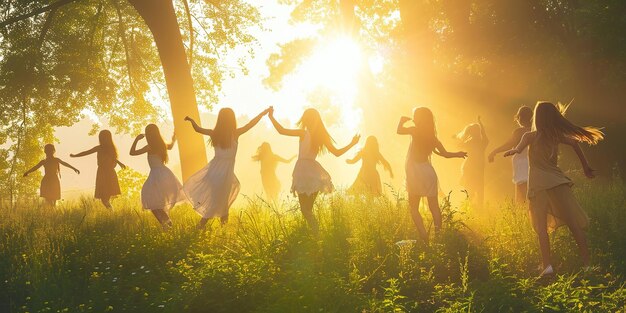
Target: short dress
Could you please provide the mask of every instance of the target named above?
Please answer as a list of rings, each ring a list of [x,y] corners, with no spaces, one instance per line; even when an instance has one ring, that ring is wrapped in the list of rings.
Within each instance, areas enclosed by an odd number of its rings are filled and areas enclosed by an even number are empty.
[[[186,199],[182,189],[182,185],[178,179],[168,167],[166,167],[162,159],[159,155],[148,153],[147,157],[150,168],[150,172],[147,179],[143,185],[141,192],[141,200],[143,208],[149,210],[169,210],[178,203]]]
[[[238,145],[237,141],[232,141],[230,148],[225,148],[215,147],[215,156],[206,166],[191,176],[185,183],[183,188],[186,195],[192,204],[197,213],[204,218],[223,217],[228,216],[230,207],[235,200],[240,190],[240,183],[234,173],[235,159],[237,151]]]
[[[292,176],[292,180],[291,193],[310,195],[317,193],[330,193],[335,190],[329,173],[322,167],[320,163],[316,161],[317,152],[311,148],[311,136],[309,131],[305,131],[305,136],[299,141],[299,152]]]
[[[273,154],[260,161],[261,163],[261,174],[262,182],[264,189],[266,193],[269,197],[274,198],[280,193],[281,185],[280,181],[276,174],[276,170],[279,160],[279,156]]]
[[[405,167],[406,175],[406,187],[409,194],[421,197],[436,197],[438,194],[438,178],[436,173],[430,162],[431,161],[421,162],[416,161],[414,156],[415,152],[418,148],[412,137],[409,151],[407,155]]]
[[[97,160],[98,166],[96,176],[95,190],[94,197],[97,199],[107,199],[121,194],[117,175],[115,168],[117,164],[117,160],[114,155],[98,151],[97,156]]]
[[[468,157],[464,161],[462,165],[462,175],[460,180],[460,184],[471,191],[481,192],[484,188],[485,151],[486,146],[485,146],[484,142],[471,142],[464,145],[467,151]]]
[[[60,169],[59,161],[55,158],[51,159],[45,159],[43,164],[44,168],[44,175],[41,181],[40,190],[40,196],[46,199],[52,201],[61,199],[61,192],[59,175]]]
[[[522,152],[513,156],[512,159],[513,178],[512,180],[515,185],[523,184],[528,182],[529,161],[528,160],[528,148],[525,148]]]
[[[536,138],[528,147],[529,167],[528,195],[531,217],[533,222],[533,226],[537,231],[537,215],[547,213],[547,228],[550,232],[563,225],[567,219],[583,228],[588,226],[589,220],[587,215],[577,202],[571,190],[573,183],[561,170],[557,165],[558,159],[558,145],[541,138],[539,133]]]
[[[377,171],[376,167],[378,163],[378,157],[366,155],[363,155],[361,159],[362,161],[362,165],[355,181],[349,189],[349,192],[354,193],[364,193],[372,195],[382,195],[382,186],[379,172]]]

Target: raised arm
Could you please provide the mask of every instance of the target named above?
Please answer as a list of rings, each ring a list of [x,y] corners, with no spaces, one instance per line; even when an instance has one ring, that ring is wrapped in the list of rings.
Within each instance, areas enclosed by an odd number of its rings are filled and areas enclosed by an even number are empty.
[[[351,159],[347,159],[346,162],[348,164],[354,164],[358,162],[358,161],[362,159],[362,154],[363,153],[359,152]]]
[[[57,158],[57,159],[60,164],[73,170],[77,173],[75,174],[80,174],[80,171],[71,165],[65,162],[60,159]]]
[[[272,124],[279,134],[283,135],[288,136],[300,137],[304,135],[304,130],[300,129],[287,129],[285,128],[274,118],[273,113],[273,107],[270,107],[268,114],[268,116]]]
[[[239,136],[245,133],[255,126],[261,119],[261,118],[269,112],[269,108],[263,111],[251,120],[245,125],[242,127],[237,129],[236,132],[236,136]]]
[[[586,177],[590,178],[594,178],[595,177],[594,170],[590,166],[587,159],[582,150],[578,142],[579,141],[574,140],[570,138],[563,138],[562,140],[561,138],[561,143],[571,146],[575,152],[579,159],[583,168],[584,173]]]
[[[397,128],[397,134],[404,135],[408,135],[412,134],[414,128],[412,127],[405,127],[404,124],[412,119],[408,118],[410,117],[402,116],[399,121]]]
[[[384,169],[388,171],[392,179],[394,177],[392,169],[389,162],[379,153],[379,162],[383,165]]]
[[[174,132],[171,139],[171,142],[170,143],[166,145],[166,147],[168,150],[172,150],[176,142],[176,135]]]
[[[43,166],[44,162],[43,160],[42,160],[30,169],[26,171],[23,175],[23,177],[25,177],[29,175],[31,173],[37,170],[42,166]]]
[[[187,116],[183,119],[186,121],[190,122],[194,130],[198,133],[209,136],[212,136],[213,132],[213,130],[211,129],[203,128],[198,125],[193,119],[188,116]]]
[[[120,166],[122,169],[126,169],[128,167],[120,161],[118,160],[116,160],[116,164]]]
[[[520,140],[524,133],[524,129],[523,128],[519,128],[515,130],[514,130],[510,137],[506,142],[492,150],[489,155],[488,158],[489,162],[493,162],[496,155],[500,153],[505,152],[515,147],[515,146]]]
[[[75,157],[81,157],[89,155],[94,153],[98,151],[99,147],[100,146],[96,146],[88,150],[75,154],[70,154],[70,157],[74,158]]]
[[[358,143],[359,139],[360,139],[360,135],[355,135],[350,143],[344,147],[340,149],[334,146],[330,139],[329,138],[325,144],[325,145],[330,152],[337,157],[338,157],[344,154],[351,148]]]
[[[438,140],[437,140],[435,144],[435,154],[439,155],[445,158],[465,158],[467,157],[467,153],[463,151],[454,152],[450,152],[446,150],[442,143]]]
[[[149,149],[147,145],[140,149],[138,149],[136,148],[139,140],[143,139],[146,136],[143,134],[139,134],[135,139],[130,149],[130,152],[129,152],[131,156],[135,156],[143,154],[148,152],[148,148]]]
[[[512,149],[505,152],[504,155],[506,157],[521,153],[530,143],[535,137],[536,136],[536,132],[535,131],[531,131],[524,134],[519,142],[516,147]]]

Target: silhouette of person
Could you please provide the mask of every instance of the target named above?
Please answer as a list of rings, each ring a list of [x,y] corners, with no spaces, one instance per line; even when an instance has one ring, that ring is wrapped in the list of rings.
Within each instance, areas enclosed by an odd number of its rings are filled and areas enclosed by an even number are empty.
[[[465,158],[468,154],[462,151],[456,152],[448,152],[444,147],[437,137],[435,123],[433,114],[430,109],[423,107],[414,108],[413,115],[413,119],[405,116],[401,117],[397,129],[398,134],[411,136],[411,141],[407,155],[406,164],[406,186],[409,198],[409,207],[411,215],[420,237],[423,241],[428,242],[428,234],[425,228],[422,217],[419,212],[419,207],[421,198],[426,197],[428,201],[428,207],[431,212],[436,233],[442,228],[442,219],[441,212],[438,201],[438,178],[434,169],[431,164],[431,156],[433,152],[436,154],[445,158]],[[407,122],[412,120],[415,126],[404,126]]]
[[[484,180],[485,158],[485,152],[489,141],[482,123],[480,117],[478,117],[478,122],[467,125],[456,137],[460,140],[460,147],[468,153],[467,157],[464,161],[461,168],[462,174],[460,181],[462,186],[466,189],[471,200],[475,203],[482,205],[484,198]]]
[[[590,259],[586,235],[584,230],[588,225],[589,221],[586,214],[577,201],[571,190],[573,183],[558,166],[558,144],[564,144],[573,148],[581,163],[585,175],[592,179],[595,175],[578,143],[583,142],[593,145],[603,139],[604,135],[597,127],[581,127],[572,123],[563,116],[568,106],[557,106],[548,102],[537,102],[534,113],[534,124],[533,131],[525,133],[516,147],[506,152],[504,156],[510,156],[521,153],[528,147],[529,168],[528,195],[531,219],[534,229],[538,236],[543,268],[542,276],[553,274],[554,270],[551,264],[550,247],[548,232],[552,231],[562,225],[567,225],[571,232],[578,246],[583,265],[589,267]]]
[[[264,190],[267,197],[272,201],[276,201],[280,192],[281,184],[276,174],[276,170],[278,163],[290,163],[296,156],[291,157],[290,159],[286,159],[276,154],[272,150],[271,145],[267,142],[263,142],[257,149],[256,154],[252,157],[253,161],[259,162],[261,167],[260,171]]]
[[[44,175],[41,182],[40,189],[40,197],[44,198],[47,206],[52,208],[56,207],[56,201],[61,199],[60,175],[60,164],[73,170],[80,175],[80,171],[71,165],[54,156],[56,151],[56,150],[53,144],[46,144],[44,147],[44,153],[46,154],[46,158],[30,169],[23,174],[24,178],[31,173],[43,166],[44,168]]]
[[[108,130],[103,130],[99,132],[99,145],[85,151],[75,154],[70,154],[70,157],[81,157],[97,153],[97,168],[94,197],[101,200],[101,201],[106,208],[113,209],[110,200],[113,197],[121,194],[117,174],[114,168],[118,165],[122,168],[126,168],[126,166],[118,160],[118,155],[116,147],[112,139],[112,133]]]
[[[529,107],[525,106],[521,106],[517,112],[514,119],[520,127],[515,129],[507,141],[500,146],[492,150],[488,157],[489,162],[493,162],[496,155],[514,148],[525,133],[531,131],[533,115],[533,110]],[[528,157],[527,148],[519,154],[515,154],[512,158],[513,182],[515,186],[515,201],[518,203],[522,203],[526,202],[528,174]]]
[[[151,211],[164,230],[168,230],[172,226],[172,222],[169,216],[168,211],[178,203],[186,199],[182,190],[182,185],[172,171],[164,165],[168,162],[168,151],[173,148],[176,140],[175,133],[172,137],[172,142],[167,145],[162,137],[158,127],[154,124],[150,124],[145,127],[145,134],[139,134],[135,139],[130,150],[130,155],[135,156],[146,154],[150,170],[148,177],[142,186],[141,195],[141,200],[143,208]],[[138,142],[145,138],[147,145],[137,150]]]
[[[382,186],[380,176],[376,168],[377,164],[381,163],[393,179],[393,173],[390,164],[382,155],[379,150],[379,144],[377,138],[374,136],[369,136],[366,140],[365,144],[362,150],[358,152],[354,158],[345,161],[349,164],[354,164],[360,160],[363,162],[355,181],[349,189],[349,192],[356,194],[363,194],[377,196],[382,195]]]
[[[319,229],[318,223],[314,216],[313,207],[316,198],[319,193],[331,193],[334,189],[329,173],[316,161],[316,157],[327,150],[337,157],[341,156],[358,143],[360,136],[356,134],[350,143],[342,148],[335,147],[333,140],[326,128],[322,120],[319,112],[315,109],[310,108],[305,110],[298,123],[301,128],[295,129],[288,129],[283,127],[273,116],[273,108],[270,106],[269,117],[273,125],[279,134],[299,138],[299,152],[292,176],[293,177],[291,191],[298,196],[301,211],[307,223],[314,233],[317,233]]]
[[[224,108],[219,111],[217,121],[214,129],[201,128],[193,119],[186,116],[185,120],[190,122],[196,132],[210,137],[210,141],[215,150],[215,156],[206,166],[191,176],[184,184],[184,191],[196,211],[202,217],[198,225],[198,229],[203,229],[210,218],[219,217],[223,225],[228,221],[229,209],[239,193],[240,183],[235,174],[234,169],[239,137],[252,129],[270,109],[266,109],[241,128],[237,128],[235,113],[231,108]]]

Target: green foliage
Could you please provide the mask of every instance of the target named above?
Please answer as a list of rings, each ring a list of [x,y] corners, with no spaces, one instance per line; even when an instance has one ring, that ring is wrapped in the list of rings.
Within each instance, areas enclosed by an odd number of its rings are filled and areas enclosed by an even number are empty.
[[[583,185],[575,191],[594,222],[588,232],[596,267],[581,272],[573,240],[564,228],[553,235],[554,264],[559,274],[552,278],[539,279],[537,245],[524,208],[504,204],[479,212],[468,206],[458,209],[444,202],[445,230],[428,245],[420,243],[397,245],[398,241],[417,237],[404,201],[381,198],[353,198],[340,193],[319,199],[316,211],[322,228],[318,237],[309,233],[292,197],[277,205],[255,198],[234,209],[226,227],[214,221],[205,232],[194,229],[198,218],[187,204],[171,210],[174,228],[164,234],[149,212],[142,211],[136,202],[116,199],[114,212],[106,210],[93,200],[84,199],[76,203],[64,203],[54,211],[35,206],[0,211],[0,310],[14,312],[105,312],[182,312],[412,312],[492,312],[621,311],[626,304],[623,261],[626,246],[606,243],[622,240],[622,230],[598,224],[615,218],[612,223],[623,224],[624,186],[620,181],[608,186],[594,187]],[[132,172],[121,171],[120,176],[131,185],[136,183]]]

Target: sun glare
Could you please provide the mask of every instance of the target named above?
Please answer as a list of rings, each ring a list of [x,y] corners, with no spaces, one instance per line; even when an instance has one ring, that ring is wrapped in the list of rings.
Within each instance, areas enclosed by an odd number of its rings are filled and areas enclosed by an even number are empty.
[[[361,119],[362,112],[355,104],[358,91],[358,82],[360,73],[367,62],[363,62],[364,58],[362,49],[356,41],[349,37],[338,37],[326,42],[321,43],[303,63],[297,72],[287,80],[288,82],[283,90],[299,93],[307,100],[320,93],[327,93],[330,109],[339,113],[336,120],[339,127],[348,130],[357,130]],[[296,112],[301,110],[304,106],[320,105],[309,101],[304,101],[299,108],[291,107],[293,113],[299,117]]]

